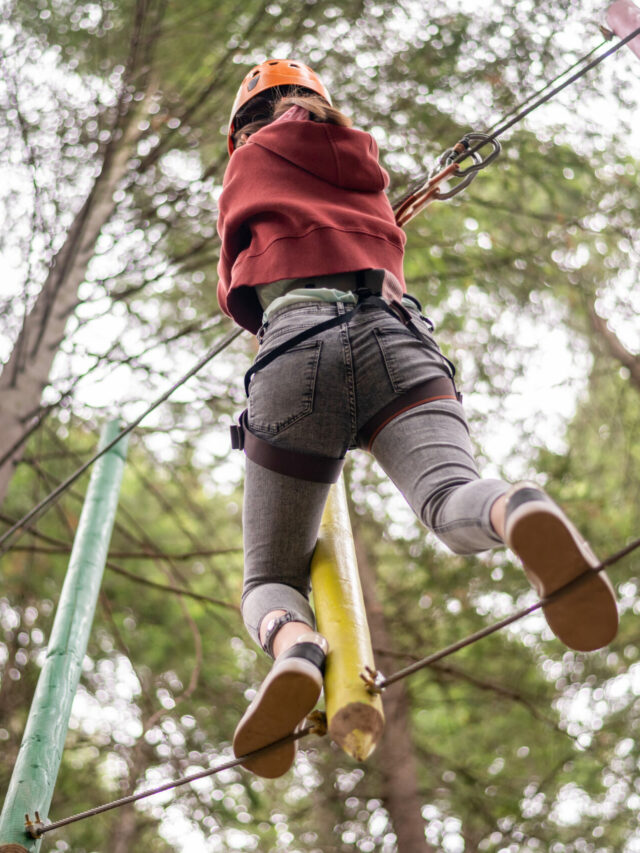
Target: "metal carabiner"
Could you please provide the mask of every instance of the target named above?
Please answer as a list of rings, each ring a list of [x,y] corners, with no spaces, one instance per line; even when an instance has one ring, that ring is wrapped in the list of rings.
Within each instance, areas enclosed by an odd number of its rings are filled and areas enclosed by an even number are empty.
[[[407,194],[393,205],[397,225],[403,226],[426,206],[431,200],[447,200],[458,194],[470,184],[478,172],[494,161],[501,151],[500,143],[490,135],[478,132],[469,132],[454,146],[443,153],[425,178],[411,188]],[[451,189],[444,191],[440,189],[441,185],[452,179],[459,180]],[[492,145],[492,151],[485,157],[480,152],[486,143]],[[473,163],[464,169],[460,169],[459,163],[470,157]]]
[[[436,173],[452,164],[459,164],[469,157],[473,161],[471,165],[463,169],[458,168],[455,173],[455,178],[462,178],[462,180],[449,190],[445,192],[438,192],[438,200],[446,200],[456,195],[469,185],[476,176],[478,172],[487,166],[497,158],[501,152],[501,145],[496,139],[487,134],[479,132],[471,132],[467,134],[454,146],[443,153],[434,168]],[[490,144],[493,150],[483,157],[478,143]]]
[[[459,171],[458,175],[463,176],[470,172],[476,172],[486,167],[498,157],[501,152],[501,144],[494,137],[489,134],[478,132],[469,132],[453,147],[444,152],[438,160],[438,168],[443,168],[451,163],[461,163],[469,155],[473,161],[473,165]],[[492,151],[484,157],[481,153],[481,149],[486,144],[492,145]]]

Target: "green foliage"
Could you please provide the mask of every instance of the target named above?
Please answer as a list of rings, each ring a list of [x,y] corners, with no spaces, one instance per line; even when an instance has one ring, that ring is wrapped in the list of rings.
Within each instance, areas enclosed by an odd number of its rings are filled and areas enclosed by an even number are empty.
[[[229,107],[243,73],[264,56],[297,54],[322,72],[341,107],[377,136],[396,197],[467,129],[486,127],[599,40],[591,24],[596,5],[498,2],[482,9],[444,0],[428,4],[353,2],[230,3],[31,0],[9,3],[3,13],[0,160],[8,185],[1,202],[3,252],[21,259],[2,314],[3,357],[107,155],[111,156],[128,121],[140,132],[78,297],[44,402],[66,400],[31,438],[2,510],[5,524],[24,513],[91,453],[105,406],[134,415],[226,332],[215,299],[216,203],[226,162],[225,130]],[[621,56],[605,76],[582,80],[557,112],[537,114],[506,139],[504,155],[457,200],[431,206],[408,226],[406,282],[435,320],[444,349],[458,364],[479,447],[510,426],[517,464],[537,472],[603,556],[638,535],[640,403],[629,365],[637,362],[635,273],[640,217],[636,161],[625,152],[629,95]],[[235,723],[268,666],[247,641],[238,613],[242,571],[240,462],[227,460],[226,425],[244,403],[240,378],[254,352],[244,340],[184,387],[139,430],[131,448],[105,582],[51,813],[55,818],[216,763],[228,755]],[[611,649],[587,656],[565,651],[535,615],[407,681],[412,739],[427,837],[435,850],[624,851],[637,844],[638,690],[638,558],[634,555],[611,571],[621,598],[621,630]],[[394,828],[384,802],[385,767],[373,761],[361,769],[326,741],[311,741],[293,773],[269,783],[235,770],[123,812],[111,812],[54,834],[74,851],[233,849],[324,851],[393,851]],[[375,650],[385,673],[460,638],[532,599],[520,570],[503,551],[470,559],[450,555],[399,513],[391,487],[359,456],[351,467],[354,524],[372,561],[393,648]],[[49,633],[84,489],[82,480],[3,558],[0,606],[0,788],[6,789]],[[541,390],[530,387],[530,364],[558,332],[564,336],[557,374]],[[572,421],[550,438],[548,395],[557,381],[579,397]],[[604,105],[617,104],[612,128],[581,114],[582,104]],[[627,368],[593,319],[593,310],[610,320],[610,331],[627,352]],[[525,414],[511,418],[509,404],[518,395],[534,400]],[[586,43],[567,53],[564,31],[580,32]]]

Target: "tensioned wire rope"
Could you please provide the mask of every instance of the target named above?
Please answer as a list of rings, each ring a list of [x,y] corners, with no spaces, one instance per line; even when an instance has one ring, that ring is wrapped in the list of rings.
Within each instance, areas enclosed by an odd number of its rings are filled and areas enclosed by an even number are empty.
[[[637,27],[607,50],[598,56],[566,80],[551,89],[552,84],[581,64],[610,39],[606,37],[602,42],[531,95],[483,132],[484,138],[473,146],[457,155],[451,162],[459,163],[479,152],[485,146],[500,136],[532,112],[579,79],[606,59],[615,53],[635,38],[640,35],[640,27]],[[425,186],[425,178],[423,177],[416,181],[404,195],[391,204],[394,210]]]
[[[581,65],[595,53],[605,44],[610,41],[614,34],[612,32],[597,45],[584,55],[580,57],[572,64],[558,73],[555,77],[544,83],[544,85],[524,99],[512,108],[508,113],[497,120],[483,132],[489,134],[517,113],[533,100],[549,89],[560,79]]]
[[[594,572],[598,573],[618,562],[640,547],[640,537],[602,561],[597,566],[587,568],[576,577],[553,592],[529,606],[517,611],[509,616],[490,625],[426,657],[419,660],[391,675],[386,677],[375,671],[370,671],[361,677],[373,692],[380,692],[390,685],[399,681],[420,670],[425,668],[462,649],[516,622],[564,596],[592,578]]]
[[[292,733],[270,744],[266,745],[247,754],[227,761],[213,768],[197,772],[163,784],[157,787],[115,800],[74,815],[46,824],[41,823],[37,814],[35,826],[29,819],[26,825],[32,836],[37,838],[51,831],[75,822],[89,818],[113,809],[118,808],[151,796],[219,773],[225,770],[239,766],[251,758],[266,754],[270,751],[297,741],[313,733],[323,736],[326,732],[326,726],[324,722],[324,715],[318,713],[315,719],[298,731]]]
[[[196,374],[217,355],[229,346],[242,332],[241,328],[233,329],[211,348],[208,352],[168,389],[151,403],[143,413],[131,422],[112,440],[93,455],[27,513],[0,536],[0,556],[7,552],[10,540],[31,521],[38,517],[91,466],[104,455],[125,436],[131,432],[152,412],[164,402],[180,387]]]
[[[492,634],[553,602],[589,579],[594,571],[599,572],[616,563],[640,547],[640,538],[629,543],[626,547],[611,555],[594,568],[589,568],[574,579],[532,605],[490,625],[443,649],[418,661],[386,678],[377,672],[369,672],[365,680],[373,692],[381,692],[389,685],[397,682]],[[324,734],[323,725],[316,720],[300,730],[252,752],[210,769],[166,783],[156,788],[113,801],[83,812],[46,825],[39,824],[33,828],[33,837],[39,837],[49,831],[188,783],[240,765],[253,756],[257,756],[283,745],[294,742],[312,733]],[[121,438],[133,429],[152,411],[163,402],[182,384],[190,378],[242,332],[238,329],[231,332],[218,344],[214,347],[176,383],[162,395],[138,418],[130,424],[106,447],[92,457],[27,515],[14,524],[0,539],[0,546],[5,543],[9,535],[16,532],[64,491],[92,464]],[[507,130],[526,115],[640,34],[640,26],[576,74],[500,127],[493,133],[493,139]],[[484,145],[484,141],[459,157],[463,159]]]
[[[10,540],[31,521],[41,514],[73,483],[96,461],[100,458],[123,437],[128,434],[182,385],[241,334],[241,328],[231,331],[183,376],[158,398],[137,418],[126,427],[110,442],[103,448],[97,452],[48,495],[0,536],[0,556],[7,552]],[[545,95],[540,97],[527,107],[519,111],[507,121],[501,120],[500,126],[483,140],[457,156],[454,161],[458,163],[476,153],[487,144],[489,140],[496,139],[526,116],[584,75],[633,39],[640,34],[639,26],[609,49],[597,57],[561,84],[553,88]],[[593,54],[593,49],[582,60]],[[539,91],[546,90],[546,86]]]
[[[610,48],[598,56],[562,83],[554,87],[546,94],[539,97],[527,107],[518,111],[512,118],[506,120],[510,113],[498,123],[497,129],[487,133],[488,139],[478,143],[467,151],[458,156],[457,162],[478,152],[489,140],[496,139],[518,122],[523,119],[534,110],[554,97],[561,91],[579,79],[606,59],[615,53],[635,38],[640,35],[640,25]],[[583,61],[595,51],[592,50],[580,60],[575,63],[573,67]],[[549,84],[539,89],[540,94],[548,88]],[[529,98],[522,102],[527,104]],[[563,73],[568,73],[569,68]],[[564,75],[560,74],[556,79]],[[495,127],[496,122],[491,127]]]
[[[618,562],[640,546],[640,538],[601,562],[598,566],[588,569],[572,580],[538,602],[488,626],[418,661],[386,678],[375,670],[361,675],[371,691],[379,694],[387,687],[467,647],[555,601],[588,580],[594,571],[599,572]],[[301,739],[310,734],[326,735],[326,724],[322,712],[315,712],[307,717],[307,722],[301,729],[245,755],[237,757],[215,767],[165,783],[157,787],[106,803],[80,813],[43,825],[36,814],[36,824],[28,824],[34,837],[39,837],[45,833],[151,796],[244,764],[253,757],[265,754],[272,750]]]

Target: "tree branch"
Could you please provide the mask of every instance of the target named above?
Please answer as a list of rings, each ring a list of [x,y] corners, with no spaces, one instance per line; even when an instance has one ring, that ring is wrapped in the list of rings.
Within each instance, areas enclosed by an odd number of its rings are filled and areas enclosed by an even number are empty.
[[[631,383],[640,391],[640,355],[633,354],[624,346],[616,334],[609,326],[606,320],[597,313],[594,304],[590,303],[587,307],[591,327],[597,338],[605,347],[612,357],[629,370]]]

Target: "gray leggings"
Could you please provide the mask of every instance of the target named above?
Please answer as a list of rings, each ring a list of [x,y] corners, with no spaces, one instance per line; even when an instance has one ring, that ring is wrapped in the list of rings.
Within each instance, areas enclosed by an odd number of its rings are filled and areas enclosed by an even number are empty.
[[[355,447],[358,430],[385,405],[419,383],[450,373],[431,332],[430,325],[415,308],[411,317],[423,336],[422,342],[396,318],[373,306],[364,306],[352,321],[324,332],[282,354],[253,376],[250,386],[249,426],[256,435],[288,450],[338,457]],[[396,417],[379,432],[371,448],[374,457],[405,497],[418,518],[457,554],[471,554],[503,544],[491,526],[489,515],[493,502],[509,488],[502,480],[480,479],[462,406],[457,400],[445,399],[422,404]],[[276,473],[247,460],[243,513],[245,572],[242,608],[246,628],[257,643],[261,622],[271,610],[289,611],[297,620],[314,627],[314,616],[308,601],[310,565],[329,486]],[[300,331],[351,309],[343,303],[297,303],[274,312],[259,332],[259,358]]]

